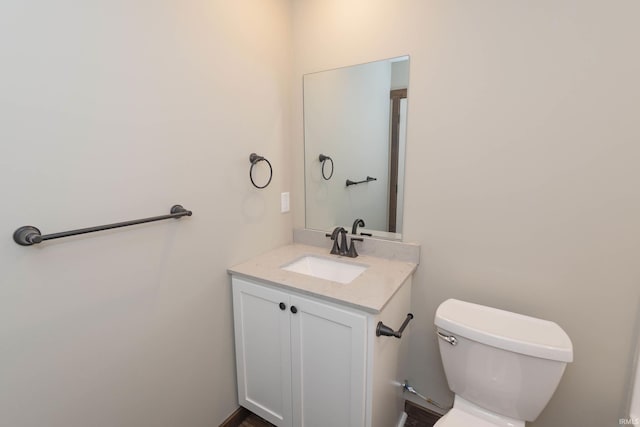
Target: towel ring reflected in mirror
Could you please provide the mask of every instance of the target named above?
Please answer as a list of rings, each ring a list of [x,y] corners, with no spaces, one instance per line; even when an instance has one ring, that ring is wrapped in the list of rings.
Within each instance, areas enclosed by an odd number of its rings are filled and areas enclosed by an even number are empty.
[[[323,179],[327,180],[331,179],[332,176],[334,172],[334,163],[331,157],[322,154],[319,155],[319,160],[322,164],[321,167],[321,171]],[[331,162],[331,171],[328,177],[326,176],[325,171],[325,164],[327,160]]]

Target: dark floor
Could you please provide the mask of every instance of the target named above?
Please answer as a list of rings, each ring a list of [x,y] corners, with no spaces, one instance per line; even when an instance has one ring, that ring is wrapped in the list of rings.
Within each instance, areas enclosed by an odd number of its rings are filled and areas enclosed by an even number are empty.
[[[405,427],[432,427],[440,419],[440,415],[436,413],[415,404],[409,401],[405,401],[405,411],[408,415],[407,421],[405,423]]]
[[[254,414],[250,414],[240,425],[240,427],[273,427],[273,424],[270,423],[264,420],[258,416]]]
[[[405,403],[405,411],[408,415],[408,417],[404,427],[433,427],[435,423],[440,417],[439,415],[425,409],[408,401]],[[249,413],[249,414],[240,425],[240,427],[272,427],[274,425],[264,420],[255,414]]]

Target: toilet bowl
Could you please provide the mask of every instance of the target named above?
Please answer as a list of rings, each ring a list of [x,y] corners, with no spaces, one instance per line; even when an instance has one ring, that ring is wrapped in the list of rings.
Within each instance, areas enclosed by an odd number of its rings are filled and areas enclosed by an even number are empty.
[[[435,320],[441,356],[449,387],[455,394],[454,407],[434,425],[440,427],[525,427],[525,422],[535,420],[550,400],[558,385],[567,364],[573,360],[572,344],[567,334],[556,323],[519,314],[453,299],[441,303],[436,313]]]

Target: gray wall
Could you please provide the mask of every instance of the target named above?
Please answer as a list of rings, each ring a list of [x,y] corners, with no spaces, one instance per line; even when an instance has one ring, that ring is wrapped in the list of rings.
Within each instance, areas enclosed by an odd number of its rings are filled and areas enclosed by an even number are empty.
[[[291,216],[279,214],[279,195],[293,181],[294,226],[304,226],[302,130],[302,74],[410,53],[411,57],[405,228],[406,239],[422,243],[423,258],[414,281],[411,379],[417,388],[437,400],[449,400],[432,327],[433,310],[446,298],[455,297],[554,320],[565,328],[575,343],[576,361],[570,365],[555,397],[534,427],[616,425],[624,410],[634,348],[640,285],[639,129],[637,125],[640,61],[637,53],[639,2],[635,0],[484,2],[445,0],[293,0],[293,17],[289,1],[154,2],[152,6],[130,1],[57,2],[9,0],[0,5],[0,142],[0,188],[4,203],[0,249],[0,409],[3,424],[25,426],[212,426],[236,408],[231,311],[227,266],[290,241]],[[176,201],[195,211],[192,218],[52,242],[33,248],[17,247],[9,237],[16,227],[30,223],[50,232],[164,213]],[[274,165],[274,180],[266,190],[256,191],[247,180],[249,152],[266,155]]]
[[[279,214],[279,192],[288,190],[290,179],[290,5],[286,0],[250,1],[59,1],[7,0],[0,2],[0,192],[3,202],[0,229],[0,425],[19,427],[135,427],[216,426],[237,407],[235,381],[230,284],[225,268],[291,240],[291,214]],[[45,243],[38,247],[20,247],[10,239],[15,228],[30,223],[47,233],[167,213],[174,202],[193,210],[194,217]],[[267,190],[255,190],[248,180],[248,155],[254,150],[273,162],[274,178]]]
[[[640,167],[640,129],[638,122],[640,59],[638,52],[640,3],[636,0],[596,1],[555,0],[506,2],[502,1],[410,0],[386,1],[294,0],[294,114],[295,226],[303,225],[301,76],[305,73],[407,54],[411,56],[404,229],[406,240],[422,244],[422,261],[415,276],[412,301],[416,320],[412,330],[410,379],[419,390],[437,400],[450,402],[432,325],[435,308],[445,299],[454,297],[557,321],[568,333],[574,342],[575,362],[569,366],[553,400],[532,427],[617,425],[625,409],[633,354],[636,343],[635,325],[640,293]]]

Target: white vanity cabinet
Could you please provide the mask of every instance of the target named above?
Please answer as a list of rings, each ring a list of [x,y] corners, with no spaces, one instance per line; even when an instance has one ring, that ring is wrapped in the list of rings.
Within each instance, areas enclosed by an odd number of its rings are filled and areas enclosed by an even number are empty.
[[[410,282],[400,289],[381,313],[374,314],[269,285],[258,280],[232,275],[237,373],[239,403],[277,426],[298,427],[323,427],[334,426],[347,427],[396,426],[402,413],[401,377],[399,360],[401,348],[406,341],[390,337],[376,337],[375,328],[379,319],[395,328],[399,327],[409,308]]]

